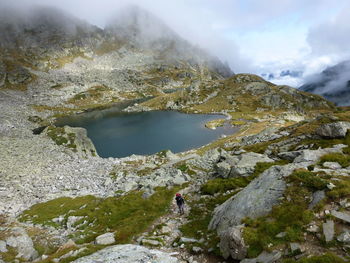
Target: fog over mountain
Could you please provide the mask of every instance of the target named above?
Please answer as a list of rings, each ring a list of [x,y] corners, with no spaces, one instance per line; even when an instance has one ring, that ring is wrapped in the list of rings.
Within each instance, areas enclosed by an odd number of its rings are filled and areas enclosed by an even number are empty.
[[[321,95],[327,99],[335,103],[340,106],[350,106],[350,61],[344,61],[340,63],[326,69],[320,73],[310,76],[306,79],[305,84],[300,87],[300,89],[309,92]]]

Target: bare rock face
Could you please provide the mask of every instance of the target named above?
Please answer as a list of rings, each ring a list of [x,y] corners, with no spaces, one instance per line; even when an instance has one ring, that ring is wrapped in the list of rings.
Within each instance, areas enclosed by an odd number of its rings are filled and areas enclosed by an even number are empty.
[[[244,217],[256,218],[268,214],[271,210],[273,206],[277,204],[279,199],[283,195],[286,185],[284,178],[292,173],[296,169],[305,167],[309,164],[305,163],[303,164],[290,164],[283,166],[274,166],[268,169],[257,178],[252,181],[249,185],[240,192],[226,201],[215,209],[212,219],[209,225],[209,229],[216,229],[219,235],[231,227],[239,225]]]
[[[337,122],[325,124],[321,126],[316,130],[316,134],[323,137],[328,138],[341,138],[345,137],[346,134],[348,129],[350,129],[350,122],[346,122],[342,121],[341,122]]]
[[[242,232],[243,226],[236,226],[238,227],[234,227],[227,229],[228,230],[222,232],[220,236],[220,244],[219,244],[221,252],[224,258],[227,259],[230,255],[233,259],[240,260],[241,260],[245,258],[247,253],[247,248],[244,242],[244,240],[242,236]]]
[[[108,247],[90,255],[85,257],[80,258],[72,262],[75,263],[94,263],[98,262],[111,263],[117,262],[119,263],[142,262],[165,263],[175,263],[179,262],[177,259],[171,256],[167,253],[156,250],[151,250],[145,247],[136,245],[126,244],[128,245],[119,245]]]

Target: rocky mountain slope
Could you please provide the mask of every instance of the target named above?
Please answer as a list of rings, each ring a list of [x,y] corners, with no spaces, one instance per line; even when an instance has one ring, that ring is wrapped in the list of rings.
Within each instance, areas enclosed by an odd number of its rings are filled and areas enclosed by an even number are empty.
[[[341,106],[350,106],[350,61],[345,61],[333,66],[328,68],[323,71],[319,74],[313,76],[302,85],[300,89],[304,91],[313,93],[318,94],[335,103]]]
[[[134,7],[129,9],[103,30],[56,10],[35,9],[32,16],[25,16],[20,13],[1,12],[0,91],[0,262],[116,262],[224,262],[310,262],[347,262],[349,253],[350,147],[349,135],[350,112],[343,108],[338,108],[321,97],[284,86],[277,86],[254,75],[246,74],[232,75],[230,69],[212,56],[186,42],[151,14]],[[83,128],[55,127],[55,120],[59,117],[116,105],[130,112],[158,109],[168,109],[197,113],[219,113],[224,117],[207,124],[211,129],[226,123],[241,128],[237,133],[221,138],[200,148],[177,154],[166,151],[147,156],[132,156],[124,158],[100,158]],[[182,193],[186,200],[186,214],[179,217],[173,198],[176,192]],[[130,104],[132,99],[144,99],[140,102]]]

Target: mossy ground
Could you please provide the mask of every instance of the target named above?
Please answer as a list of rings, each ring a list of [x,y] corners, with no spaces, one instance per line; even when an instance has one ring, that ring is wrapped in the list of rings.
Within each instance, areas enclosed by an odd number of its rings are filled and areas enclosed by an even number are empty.
[[[75,143],[76,135],[73,133],[66,133],[64,127],[61,127],[49,126],[47,130],[47,135],[58,145],[62,145],[71,149],[75,152],[77,147]]]

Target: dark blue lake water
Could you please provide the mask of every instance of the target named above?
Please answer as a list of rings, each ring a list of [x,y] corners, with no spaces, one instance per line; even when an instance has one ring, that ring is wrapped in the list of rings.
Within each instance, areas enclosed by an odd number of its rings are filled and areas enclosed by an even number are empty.
[[[109,109],[107,110],[95,111],[61,119],[56,124],[60,126],[67,125],[74,127],[83,127],[87,129],[88,135],[93,142],[100,157],[123,157],[135,154],[146,155],[169,149],[173,152],[181,152],[204,145],[218,138],[223,134],[227,135],[236,132],[237,129],[230,126],[219,127],[215,130],[208,129],[204,126],[206,122],[223,117],[222,115],[192,114],[186,114],[174,111],[156,111],[136,113],[121,113],[119,109]]]

